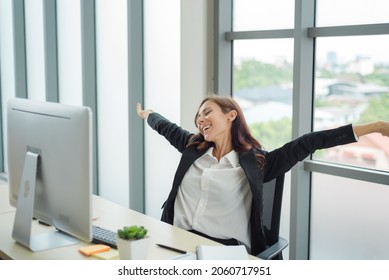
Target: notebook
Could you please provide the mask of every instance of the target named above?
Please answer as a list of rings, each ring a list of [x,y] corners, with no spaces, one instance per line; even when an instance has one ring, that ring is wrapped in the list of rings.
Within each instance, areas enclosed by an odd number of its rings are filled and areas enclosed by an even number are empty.
[[[173,257],[172,260],[231,260],[249,260],[249,255],[244,245],[226,246],[219,246],[201,245],[196,246],[196,253],[192,253],[188,252],[188,253]]]

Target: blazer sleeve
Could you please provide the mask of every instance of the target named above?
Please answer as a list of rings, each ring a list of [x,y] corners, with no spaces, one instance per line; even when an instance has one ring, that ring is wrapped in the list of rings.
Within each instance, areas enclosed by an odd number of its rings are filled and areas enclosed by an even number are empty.
[[[266,159],[264,177],[264,181],[266,182],[290,170],[297,162],[301,161],[317,150],[324,149],[351,143],[356,141],[353,129],[351,124],[337,128],[309,133],[302,136],[288,143],[281,147],[270,152],[265,155]]]
[[[183,129],[179,126],[160,115],[160,114],[154,112],[148,115],[147,121],[150,127],[166,138],[172,146],[174,146],[179,152],[183,153],[190,139],[193,134]]]

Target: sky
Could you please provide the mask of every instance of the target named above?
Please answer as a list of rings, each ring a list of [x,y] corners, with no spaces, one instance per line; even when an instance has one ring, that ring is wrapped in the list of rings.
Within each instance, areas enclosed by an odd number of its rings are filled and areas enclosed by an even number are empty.
[[[389,23],[389,0],[317,0],[317,17],[316,26],[350,25],[355,24],[364,24]],[[294,24],[294,0],[275,0],[271,1],[263,0],[234,0],[234,31],[245,30],[288,29],[293,28]],[[389,35],[379,35],[375,36],[366,36],[323,38],[319,38],[317,42],[319,46],[317,56],[319,60],[325,60],[327,52],[334,51],[337,53],[339,58],[347,61],[353,59],[358,55],[368,56],[375,62],[389,62]],[[259,44],[249,44],[242,41],[238,45],[237,52],[240,52],[239,56],[252,57],[263,60],[270,56],[279,57],[285,57],[290,63],[293,59],[293,52],[288,50],[293,49],[293,39],[275,39],[263,41]],[[260,19],[260,25],[256,23]]]

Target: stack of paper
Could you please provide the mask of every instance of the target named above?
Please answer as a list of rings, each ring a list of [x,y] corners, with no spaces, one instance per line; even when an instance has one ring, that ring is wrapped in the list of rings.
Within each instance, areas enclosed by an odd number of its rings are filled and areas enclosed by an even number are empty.
[[[214,246],[202,245],[198,245],[197,248],[197,259],[202,260],[248,260],[249,258],[246,248],[244,245],[227,246]]]

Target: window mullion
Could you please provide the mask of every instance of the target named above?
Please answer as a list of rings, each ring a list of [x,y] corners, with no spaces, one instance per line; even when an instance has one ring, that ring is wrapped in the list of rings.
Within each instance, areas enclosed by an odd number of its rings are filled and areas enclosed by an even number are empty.
[[[308,28],[308,37],[312,38],[317,37],[341,36],[351,36],[374,35],[378,35],[389,34],[389,24],[388,23],[384,24],[374,24],[360,25],[344,26],[322,27],[314,27]]]
[[[226,95],[232,95],[232,80],[233,58],[232,60],[233,52],[233,42],[225,39],[226,32],[231,32],[232,28],[232,0],[224,0],[220,1],[215,1],[214,11],[215,25],[215,33],[218,34],[215,38],[214,45],[214,91],[219,94]]]
[[[308,38],[306,32],[307,28],[314,26],[314,1],[310,1],[296,0],[295,5],[294,55],[293,86],[293,99],[292,138],[296,138],[305,133],[312,131],[313,101],[313,84],[314,62],[314,39]],[[310,206],[310,173],[304,170],[302,163],[298,163],[292,170],[291,188],[290,231],[290,259],[309,259],[309,238]]]
[[[265,39],[286,38],[293,38],[294,36],[294,30],[292,29],[285,29],[281,30],[270,30],[256,31],[252,31],[226,32],[225,35],[225,40],[230,41],[234,40],[255,39]]]

